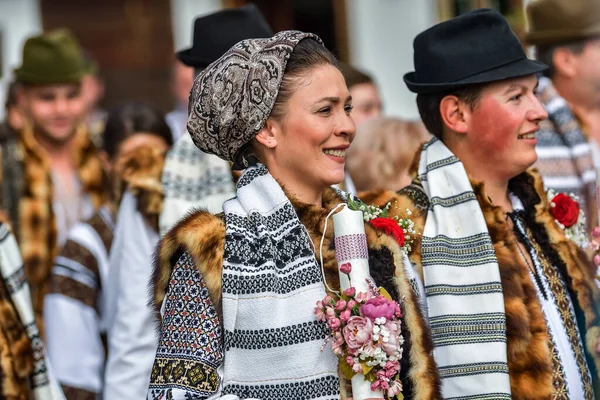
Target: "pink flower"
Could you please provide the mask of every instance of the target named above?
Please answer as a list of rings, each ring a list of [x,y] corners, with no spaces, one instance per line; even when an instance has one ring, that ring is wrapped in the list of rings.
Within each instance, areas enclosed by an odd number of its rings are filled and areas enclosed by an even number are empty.
[[[326,315],[327,319],[332,319],[336,317],[336,315],[335,310],[331,307],[327,307],[326,310]]]
[[[340,301],[337,301],[335,308],[338,311],[342,311],[346,309],[347,302],[343,300],[338,300]]]
[[[397,380],[393,380],[395,381],[391,381],[387,394],[389,398],[392,398],[399,394],[402,390],[402,383]]]
[[[347,306],[348,309],[351,309],[357,304],[355,300],[349,300]]]
[[[322,305],[321,301],[318,301],[314,312],[316,316],[317,321],[323,321],[323,322],[327,320],[326,315],[322,306]]]
[[[332,300],[331,296],[327,295],[326,295],[322,302],[324,306],[329,306]]]
[[[343,355],[343,351],[342,347],[344,343],[344,339],[341,333],[337,331],[334,335],[334,340],[332,344],[333,353],[339,356]]]
[[[356,291],[355,287],[350,287],[343,291],[344,295],[345,295],[349,297],[354,297],[356,293]]]
[[[341,323],[339,319],[338,318],[334,318],[330,320],[329,321],[330,326],[333,331],[338,331],[341,325]]]
[[[594,265],[599,266],[600,266],[600,255],[596,254],[598,255],[595,255],[593,259]]]
[[[353,366],[355,364],[354,359],[352,356],[347,356],[346,358],[346,362],[349,366]]]
[[[378,296],[370,299],[361,307],[360,311],[363,315],[373,321],[377,318],[383,317],[389,320],[393,318],[396,311],[396,307],[393,301],[391,301],[382,296]]]
[[[346,309],[340,313],[340,320],[342,323],[346,323],[351,316],[351,312],[350,309]]]
[[[355,297],[358,302],[365,302],[371,298],[372,297],[369,293],[365,292],[359,292]]]
[[[600,238],[600,227],[597,226],[593,228],[592,235],[595,238]]]
[[[347,262],[349,263],[343,263],[339,268],[340,272],[349,275],[352,269],[352,267],[351,263]]]
[[[600,242],[599,244],[596,240],[592,240],[591,243],[591,247],[593,251],[598,251],[600,248]]]
[[[389,330],[389,336],[387,342],[382,342],[382,348],[387,355],[394,355],[398,349],[399,345],[399,329],[398,324],[394,321],[387,321],[384,326]]]
[[[352,367],[353,372],[358,373],[363,373],[363,369],[362,364],[358,363],[355,363]]]
[[[373,325],[370,320],[358,316],[354,316],[349,318],[348,322],[342,331],[348,348],[351,349],[359,349],[367,342],[371,340]]]

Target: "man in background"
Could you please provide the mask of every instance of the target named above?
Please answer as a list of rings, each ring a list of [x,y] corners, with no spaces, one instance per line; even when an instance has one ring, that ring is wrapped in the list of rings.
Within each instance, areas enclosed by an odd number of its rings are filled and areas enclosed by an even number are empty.
[[[600,170],[600,78],[600,2],[596,0],[534,0],[527,5],[529,29],[525,39],[528,44],[535,46],[537,58],[551,67],[539,81],[538,96],[549,114],[549,118],[541,124],[536,148],[539,158],[535,165],[542,175],[546,186],[559,192],[573,193],[577,195],[588,217],[588,228],[598,225],[596,198],[596,171]]]

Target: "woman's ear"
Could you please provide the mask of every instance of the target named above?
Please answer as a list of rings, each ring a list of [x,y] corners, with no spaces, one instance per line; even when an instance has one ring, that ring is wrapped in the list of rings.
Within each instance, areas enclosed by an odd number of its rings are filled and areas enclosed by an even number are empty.
[[[457,97],[453,95],[445,96],[440,103],[440,112],[443,123],[452,131],[463,134],[468,132],[468,119],[470,111],[464,102],[463,102]]]
[[[277,145],[277,139],[279,136],[280,129],[279,124],[275,121],[269,118],[265,123],[263,127],[257,134],[255,138],[258,142],[264,146],[269,149],[274,149]]]

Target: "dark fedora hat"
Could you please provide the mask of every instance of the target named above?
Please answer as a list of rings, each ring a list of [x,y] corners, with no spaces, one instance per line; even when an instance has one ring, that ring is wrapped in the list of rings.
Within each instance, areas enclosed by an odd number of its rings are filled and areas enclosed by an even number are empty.
[[[264,17],[253,3],[245,6],[221,11],[197,18],[194,23],[193,42],[192,47],[177,53],[178,59],[188,66],[196,68],[204,68],[217,59],[235,44],[242,40],[252,38],[265,38],[273,36],[273,32]]]
[[[405,74],[404,80],[409,90],[421,94],[439,93],[475,84],[480,84],[534,74],[547,69],[546,65],[540,62],[528,59],[520,42],[505,19],[499,12],[489,9],[479,9],[438,24],[419,34],[413,42],[415,71]]]

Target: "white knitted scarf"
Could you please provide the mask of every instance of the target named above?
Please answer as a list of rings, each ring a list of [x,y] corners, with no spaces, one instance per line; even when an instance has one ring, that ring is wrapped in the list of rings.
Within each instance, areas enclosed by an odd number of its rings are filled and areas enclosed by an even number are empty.
[[[442,394],[445,399],[511,399],[506,348],[506,320],[499,267],[484,216],[463,165],[440,140],[435,138],[422,149],[418,173],[430,203],[422,240],[422,259],[424,282],[434,345],[434,357],[439,368],[442,381]]]
[[[338,361],[329,345],[320,351],[327,333],[324,325],[315,319],[314,305],[326,295],[319,266],[309,243],[309,237],[294,208],[282,189],[264,166],[259,165],[248,168],[237,184],[237,197],[224,203],[226,234],[222,276],[223,280],[222,299],[225,356],[222,394],[234,394],[241,398],[255,398],[263,400],[293,399],[297,400],[320,399],[326,400],[340,399],[340,384],[337,372]]]

